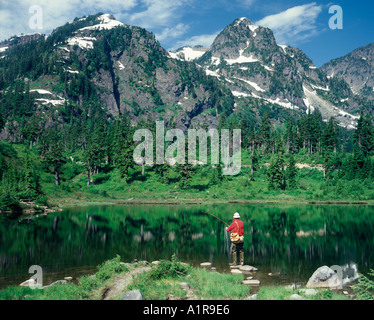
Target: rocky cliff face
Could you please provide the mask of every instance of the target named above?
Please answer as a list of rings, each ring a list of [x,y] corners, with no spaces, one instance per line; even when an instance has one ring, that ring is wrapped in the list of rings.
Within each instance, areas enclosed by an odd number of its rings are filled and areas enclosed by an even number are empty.
[[[354,94],[362,95],[372,100],[374,99],[374,43],[357,49],[343,57],[333,60],[322,66],[322,70],[324,70],[329,78],[336,77],[345,80]]]
[[[25,35],[23,34],[14,36],[5,41],[3,41],[0,43],[0,47],[11,47],[9,48],[19,45],[23,45],[35,40],[37,40],[44,36],[40,35],[42,34],[36,33],[34,34]]]
[[[7,50],[15,47],[24,45],[29,43],[32,41],[37,40],[43,37],[41,34],[37,33],[33,34],[27,35],[20,35],[14,36],[5,41],[0,42],[0,58],[5,55]]]

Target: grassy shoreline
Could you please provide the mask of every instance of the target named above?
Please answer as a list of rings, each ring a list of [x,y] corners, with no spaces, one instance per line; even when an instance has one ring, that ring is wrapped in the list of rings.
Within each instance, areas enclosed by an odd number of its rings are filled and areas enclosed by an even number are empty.
[[[316,294],[312,296],[306,295],[302,288],[294,289],[284,286],[262,286],[255,288],[241,283],[244,275],[237,275],[221,273],[203,268],[195,268],[185,263],[179,261],[174,257],[170,260],[161,260],[154,264],[149,264],[145,262],[129,263],[122,262],[120,256],[113,259],[108,260],[99,265],[97,273],[81,277],[73,282],[63,284],[59,283],[40,290],[17,286],[10,286],[0,291],[0,300],[107,300],[109,295],[111,300],[121,300],[124,292],[137,289],[141,291],[144,300],[184,300],[188,299],[199,300],[253,300],[253,294],[257,293],[256,300],[290,300],[291,294],[297,294],[305,299],[312,300],[349,300],[353,298],[329,289],[318,289]],[[140,268],[147,269],[139,273],[133,272]],[[109,291],[114,294],[108,295]]]

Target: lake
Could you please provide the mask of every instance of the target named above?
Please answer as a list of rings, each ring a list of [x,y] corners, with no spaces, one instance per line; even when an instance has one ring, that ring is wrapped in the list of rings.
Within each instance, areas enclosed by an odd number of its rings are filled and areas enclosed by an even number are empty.
[[[43,272],[43,286],[67,276],[75,277],[95,272],[96,266],[118,254],[126,262],[131,262],[135,259],[151,261],[170,258],[175,253],[179,260],[198,266],[202,262],[212,262],[219,272],[229,272],[228,264],[231,260],[229,240],[223,222],[201,211],[210,212],[228,223],[232,221],[233,214],[238,210],[245,225],[245,263],[259,268],[258,278],[263,285],[275,285],[297,283],[305,284],[317,267],[357,263],[359,273],[367,273],[374,265],[374,206],[358,205],[286,205],[219,204],[215,205],[100,205],[70,208],[32,220],[28,223],[19,223],[19,219],[14,220],[0,219],[0,288],[21,283],[33,275],[28,273],[30,265],[41,265]],[[270,272],[277,276],[267,276]]]

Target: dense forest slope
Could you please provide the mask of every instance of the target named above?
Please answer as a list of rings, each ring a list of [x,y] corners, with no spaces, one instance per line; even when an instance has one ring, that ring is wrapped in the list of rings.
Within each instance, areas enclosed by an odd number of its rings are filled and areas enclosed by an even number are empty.
[[[159,190],[165,185],[175,184],[175,191],[180,190],[219,188],[224,181],[225,188],[232,189],[231,180],[224,180],[221,166],[195,168],[189,164],[179,164],[175,166],[155,165],[151,168],[135,166],[133,157],[134,145],[133,137],[135,129],[146,128],[155,133],[155,120],[164,120],[166,128],[179,128],[185,131],[190,128],[242,129],[242,163],[246,166],[234,184],[236,190],[247,189],[257,178],[256,170],[261,171],[261,191],[265,180],[271,190],[284,190],[298,188],[296,160],[322,165],[325,184],[338,187],[338,180],[374,179],[374,164],[371,158],[374,152],[373,101],[365,89],[358,90],[355,78],[332,74],[329,65],[318,69],[300,49],[278,45],[270,29],[254,25],[246,18],[236,19],[217,36],[210,48],[185,47],[170,53],[160,46],[153,34],[142,28],[123,24],[110,15],[100,14],[76,19],[56,29],[48,37],[39,34],[13,37],[0,43],[0,141],[0,203],[0,208],[8,207],[21,198],[39,199],[43,204],[46,200],[46,187],[48,196],[64,190],[68,193],[104,185],[103,192],[118,190],[116,196],[133,183],[151,179],[151,188]],[[371,50],[358,49],[362,61],[370,61]]]

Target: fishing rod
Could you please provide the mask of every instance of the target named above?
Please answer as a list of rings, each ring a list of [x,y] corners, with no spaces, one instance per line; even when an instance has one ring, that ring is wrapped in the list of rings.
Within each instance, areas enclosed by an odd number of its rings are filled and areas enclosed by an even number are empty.
[[[200,212],[208,214],[214,217],[219,220],[227,226],[230,226],[228,224],[216,216],[208,212],[202,211]]]

